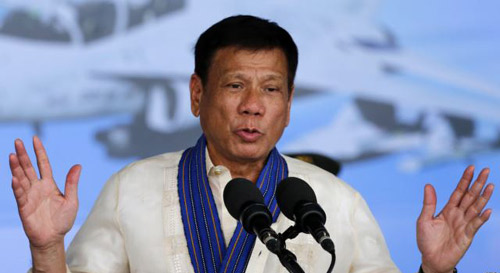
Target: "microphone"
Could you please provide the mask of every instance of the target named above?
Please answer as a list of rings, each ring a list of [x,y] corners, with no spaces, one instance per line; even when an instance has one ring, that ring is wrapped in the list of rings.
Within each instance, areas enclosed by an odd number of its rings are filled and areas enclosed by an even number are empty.
[[[260,191],[255,184],[248,180],[243,178],[234,178],[226,186],[223,193],[223,197],[225,205],[232,217],[241,222],[243,227],[248,233],[256,235],[266,246],[272,253],[278,254],[280,250],[280,244],[277,233],[270,227],[272,223],[272,214],[264,203],[264,199]]]
[[[277,201],[282,213],[288,218],[296,222],[296,225],[300,232],[310,233],[314,238],[322,247],[326,251],[334,255],[334,244],[324,225],[326,221],[326,214],[317,201],[314,191],[304,180],[293,177],[288,177],[278,184],[276,195]]]

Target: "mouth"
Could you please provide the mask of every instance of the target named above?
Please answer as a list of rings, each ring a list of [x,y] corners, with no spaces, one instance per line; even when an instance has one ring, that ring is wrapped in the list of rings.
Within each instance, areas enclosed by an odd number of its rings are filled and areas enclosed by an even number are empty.
[[[248,142],[255,142],[264,134],[255,128],[242,128],[237,130],[236,131],[236,135],[238,135],[243,141]]]

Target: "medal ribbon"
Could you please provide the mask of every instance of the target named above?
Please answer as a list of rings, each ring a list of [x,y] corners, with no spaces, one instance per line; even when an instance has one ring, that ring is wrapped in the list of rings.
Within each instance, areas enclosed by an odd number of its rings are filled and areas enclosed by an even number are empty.
[[[211,273],[244,272],[251,255],[251,253],[257,236],[247,233],[239,221],[227,248],[226,248],[219,218],[213,195],[208,180],[205,155],[206,147],[206,137],[202,135],[195,146],[184,151],[179,163],[178,178],[178,189],[184,232],[186,238],[190,256],[194,271],[198,273],[207,272]],[[275,198],[276,188],[279,182],[288,176],[288,168],[285,160],[279,153],[275,147],[269,154],[266,164],[262,170],[256,183],[264,197],[265,203],[271,212],[275,223],[280,211]]]

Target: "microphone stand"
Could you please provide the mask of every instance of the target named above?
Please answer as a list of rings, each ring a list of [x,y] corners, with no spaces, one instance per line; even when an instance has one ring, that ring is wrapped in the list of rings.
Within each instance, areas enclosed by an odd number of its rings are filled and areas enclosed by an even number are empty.
[[[283,249],[281,253],[277,254],[280,261],[283,266],[291,273],[304,273],[303,269],[300,266],[296,261],[296,257],[293,253],[286,249]]]
[[[279,244],[278,251],[274,252],[278,257],[282,265],[291,273],[305,273],[304,271],[297,262],[296,256],[290,251],[286,249],[286,245],[285,241],[288,239],[292,239],[296,237],[299,233],[298,229],[291,225],[285,232],[278,234]]]
[[[296,256],[291,252],[286,249],[285,241],[288,239],[293,239],[298,236],[301,231],[300,227],[294,226],[290,226],[285,232],[278,234],[279,248],[283,254],[277,254],[283,266],[290,272],[300,272],[300,273],[304,272],[300,267],[296,261]],[[332,255],[332,260],[330,266],[327,271],[327,273],[330,273],[333,269],[336,259],[335,251],[333,245],[330,250],[326,250]]]

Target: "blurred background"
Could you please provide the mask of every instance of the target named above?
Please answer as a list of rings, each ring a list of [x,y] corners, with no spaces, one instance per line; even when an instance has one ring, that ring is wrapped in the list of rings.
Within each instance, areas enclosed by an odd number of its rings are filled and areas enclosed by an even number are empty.
[[[421,260],[415,241],[415,222],[420,212],[424,185],[431,182],[438,191],[438,211],[446,201],[466,166],[473,163],[477,169],[490,166],[490,182],[500,183],[500,20],[498,16],[500,2],[492,0],[475,2],[466,0],[420,1],[373,0],[273,1],[111,0],[0,0],[0,182],[0,255],[3,272],[25,272],[31,265],[28,243],[23,232],[10,186],[8,158],[16,138],[22,138],[30,148],[31,137],[37,133],[46,145],[58,184],[63,187],[67,170],[75,163],[83,164],[83,171],[79,186],[80,208],[75,225],[66,240],[67,245],[84,221],[104,183],[110,175],[134,160],[191,146],[201,133],[197,120],[190,113],[188,81],[194,67],[193,46],[199,34],[218,20],[233,14],[252,14],[276,21],[291,33],[299,47],[299,64],[291,123],[278,145],[283,153],[311,152],[323,154],[341,162],[342,166],[339,176],[362,193],[379,222],[394,260],[403,272],[417,272]],[[496,191],[489,205],[494,211],[491,218],[478,234],[470,249],[458,266],[460,272],[500,272],[500,194]]]

